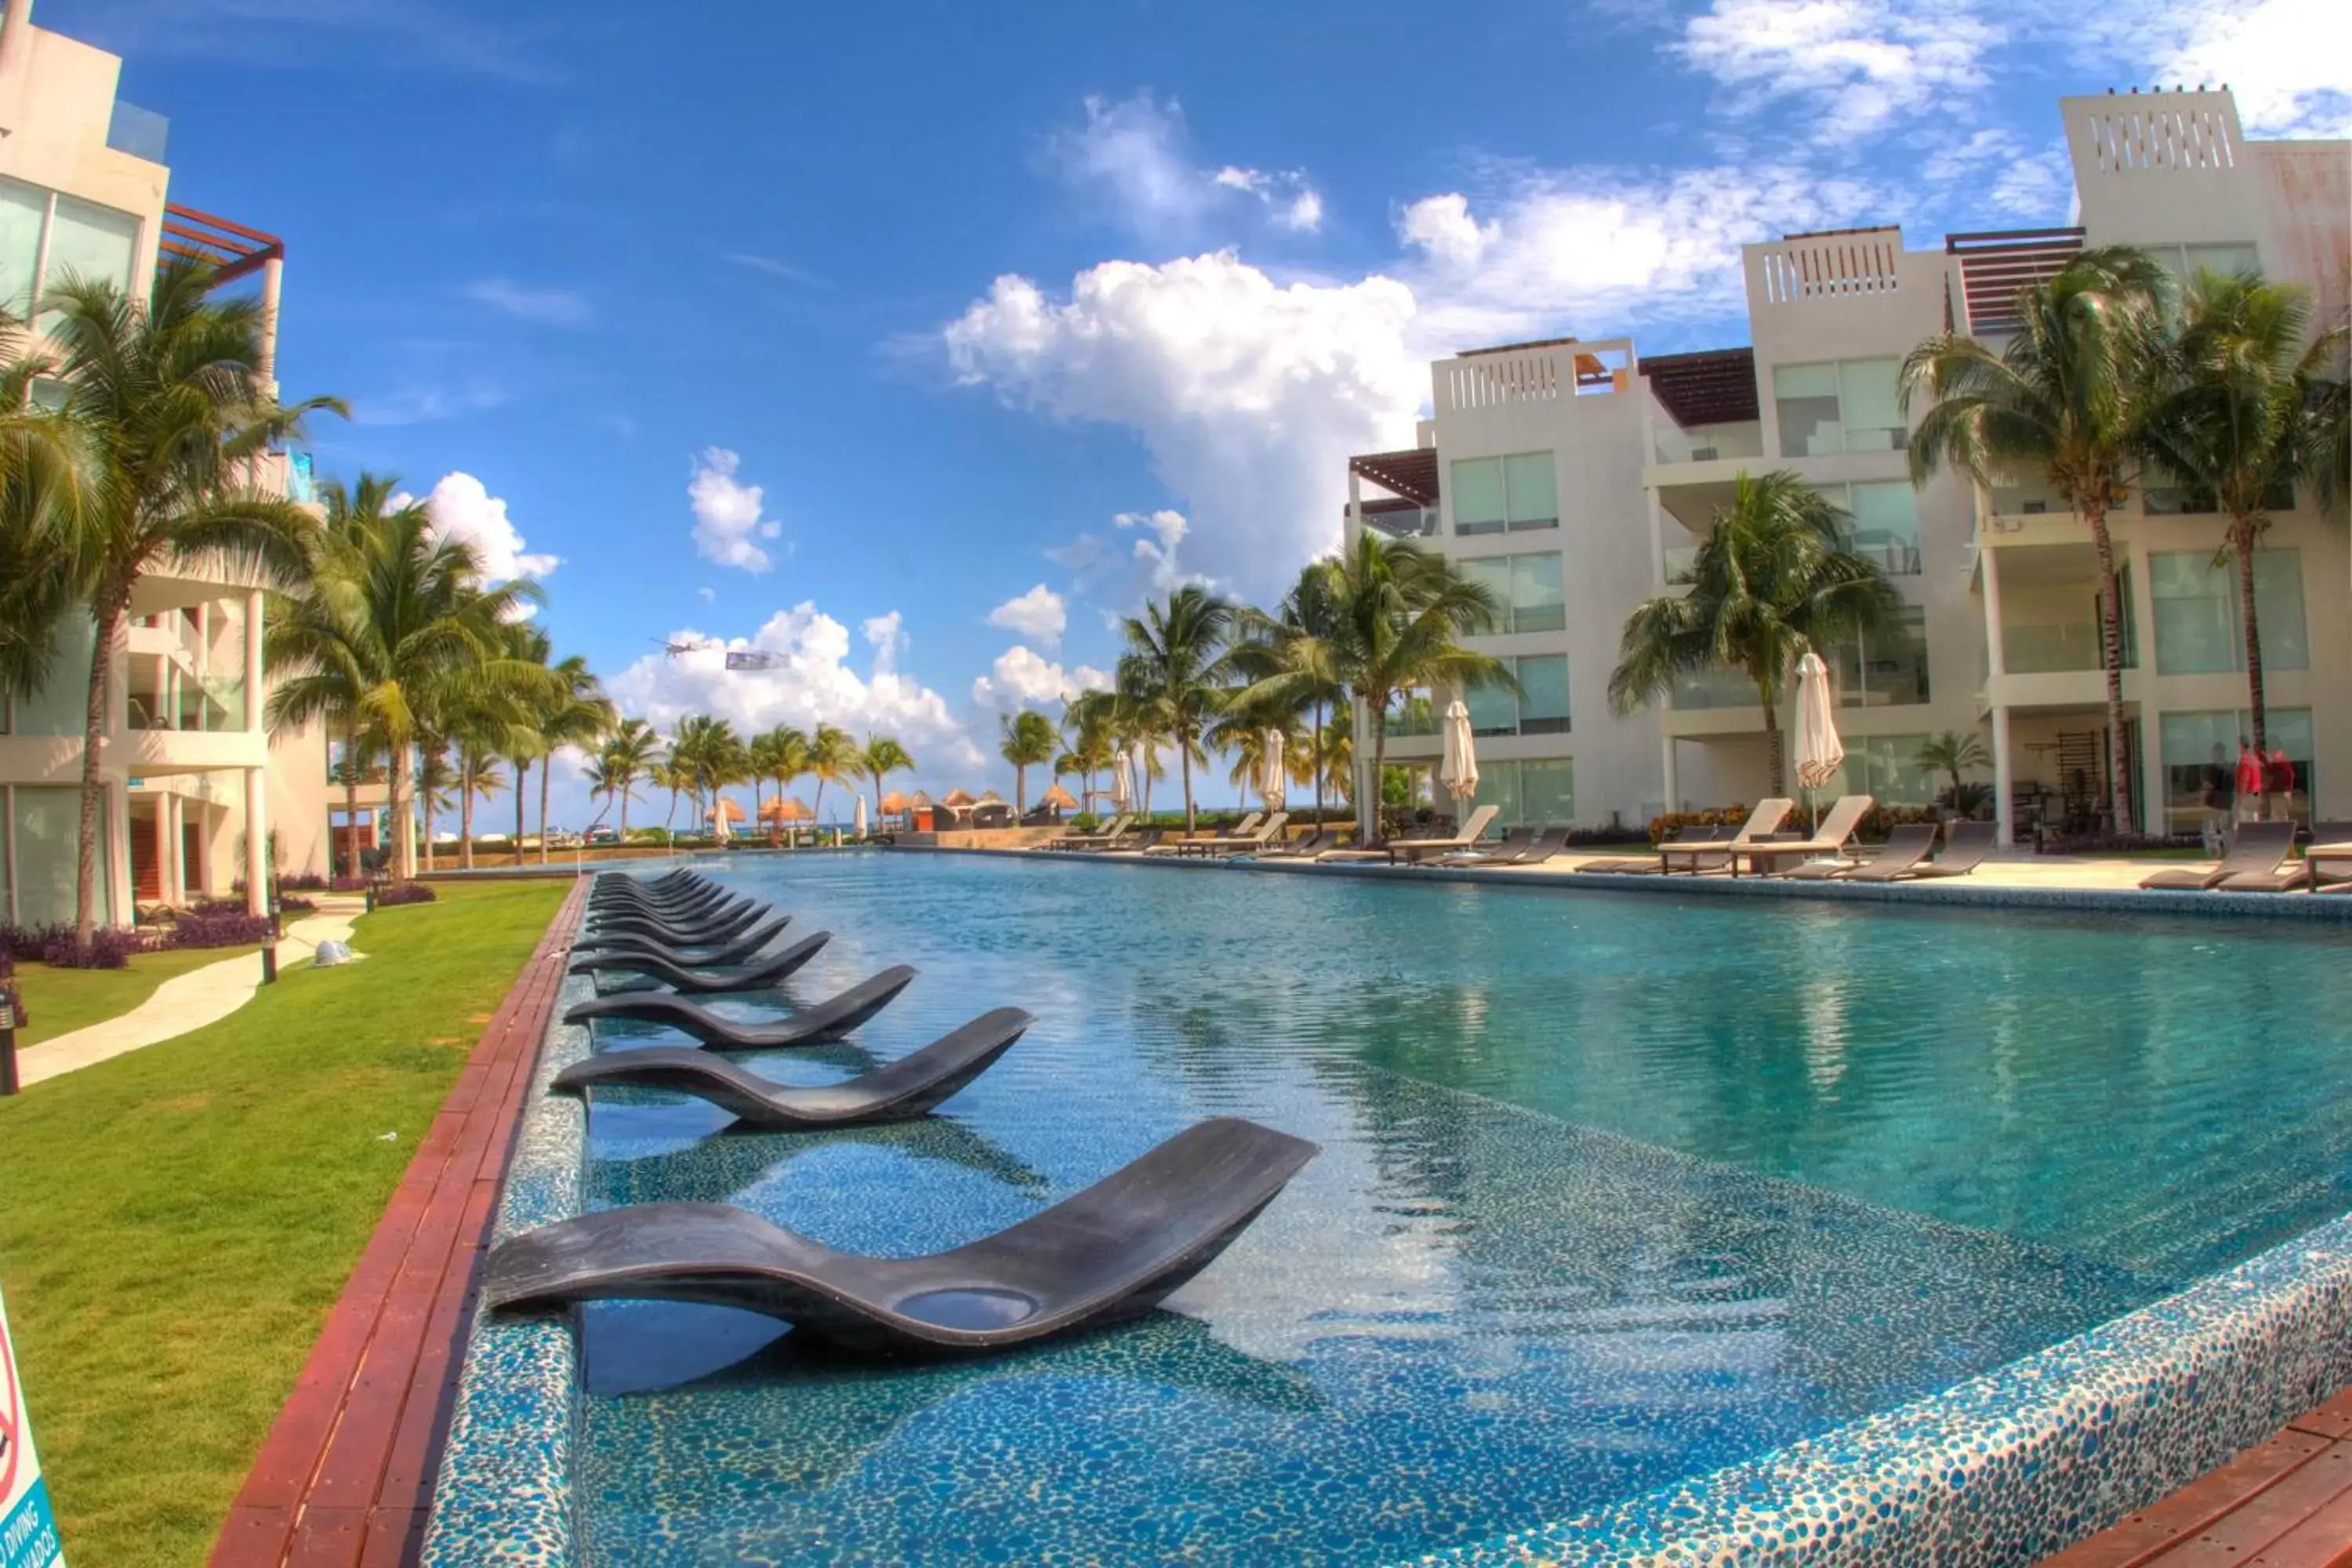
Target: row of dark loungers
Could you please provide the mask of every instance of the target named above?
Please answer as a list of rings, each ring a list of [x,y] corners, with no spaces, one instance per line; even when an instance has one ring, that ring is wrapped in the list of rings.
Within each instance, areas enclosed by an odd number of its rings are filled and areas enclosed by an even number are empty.
[[[725,1203],[654,1203],[585,1215],[514,1237],[495,1249],[487,1265],[484,1299],[494,1310],[558,1310],[595,1299],[659,1299],[759,1310],[850,1347],[884,1353],[986,1351],[1146,1311],[1217,1258],[1318,1150],[1313,1143],[1236,1117],[1199,1122],[1065,1202],[969,1246],[919,1258],[882,1258],[841,1252]],[[1018,1007],[993,1009],[899,1059],[829,1088],[791,1088],[756,1075],[721,1054],[813,1045],[843,1037],[879,1013],[917,977],[911,966],[889,967],[835,995],[759,1025],[716,1015],[689,997],[772,989],[805,964],[831,940],[823,931],[778,945],[792,918],[685,869],[651,880],[604,873],[594,889],[572,973],[646,976],[655,986],[605,993],[570,1010],[567,1023],[625,1017],[675,1027],[698,1043],[597,1053],[561,1071],[552,1087],[582,1095],[608,1083],[652,1087],[703,1098],[754,1126],[805,1132],[924,1116],[974,1080],[1016,1043],[1034,1019]]]

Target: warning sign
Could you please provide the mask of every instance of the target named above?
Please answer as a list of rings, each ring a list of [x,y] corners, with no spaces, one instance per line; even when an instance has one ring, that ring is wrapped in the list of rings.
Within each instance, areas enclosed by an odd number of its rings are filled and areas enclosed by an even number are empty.
[[[35,1450],[9,1333],[5,1300],[0,1299],[0,1568],[62,1568],[63,1559],[59,1539]]]

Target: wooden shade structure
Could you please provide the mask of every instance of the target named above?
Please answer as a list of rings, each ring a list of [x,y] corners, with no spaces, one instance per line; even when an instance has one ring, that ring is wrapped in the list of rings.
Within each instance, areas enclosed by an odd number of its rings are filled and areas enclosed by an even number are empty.
[[[746,820],[746,814],[741,806],[733,801],[721,797],[716,801],[706,819],[715,820],[722,815],[730,823]]]
[[[797,799],[790,797],[782,797],[765,802],[761,808],[761,818],[763,823],[786,824],[810,820],[813,815],[810,807]]]
[[[1039,805],[1066,809],[1075,808],[1077,804],[1076,799],[1056,782],[1039,799]]]
[[[909,797],[901,793],[894,791],[884,795],[879,802],[879,808],[885,815],[900,815],[910,809],[914,803]]]
[[[976,799],[967,791],[959,787],[951,791],[940,801],[940,805],[950,808],[968,806],[977,804]]]

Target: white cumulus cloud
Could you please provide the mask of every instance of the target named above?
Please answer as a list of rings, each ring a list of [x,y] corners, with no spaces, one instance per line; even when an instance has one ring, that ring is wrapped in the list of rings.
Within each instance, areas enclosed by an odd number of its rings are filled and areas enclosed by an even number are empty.
[[[765,573],[772,564],[772,555],[757,542],[774,539],[782,533],[782,523],[762,516],[762,488],[739,481],[740,456],[732,450],[714,446],[707,448],[697,460],[688,489],[695,520],[692,534],[698,552],[706,559],[753,574]]]
[[[1813,117],[1810,129],[1822,140],[1842,142],[1881,129],[1902,114],[1948,103],[1956,93],[1985,84],[1985,56],[2003,41],[2003,30],[1977,16],[1968,0],[1714,0],[1707,10],[1689,18],[1674,54],[1732,90],[1735,107],[1753,109],[1790,98],[1801,99]]]
[[[986,617],[989,625],[1011,629],[1026,637],[1050,646],[1058,643],[1068,622],[1064,598],[1041,583],[1024,593],[993,607]]]
[[[2155,8],[2134,36],[2149,51],[2156,81],[2169,85],[2230,84],[2246,128],[2256,135],[2287,138],[2336,139],[2352,137],[2352,10],[2338,0],[2255,0],[2199,7],[2170,5]]]
[[[454,471],[443,477],[422,500],[436,536],[465,543],[474,551],[486,582],[542,579],[561,565],[562,558],[552,553],[527,552],[526,542],[511,520],[506,500],[490,495],[481,480],[464,471]],[[391,498],[394,507],[404,506],[416,499],[404,491]]]
[[[1428,380],[1404,342],[1415,307],[1405,285],[1379,276],[1349,285],[1281,284],[1228,250],[1156,264],[1110,260],[1077,275],[1067,296],[1055,300],[1028,279],[1006,275],[943,331],[959,378],[1056,417],[1118,422],[1141,435],[1160,479],[1187,502],[1196,566],[1247,593],[1265,594],[1339,538],[1348,456],[1407,444]]]
[[[1248,198],[1276,227],[1302,233],[1318,230],[1324,218],[1322,198],[1299,170],[1268,171],[1230,164],[1213,169],[1194,163],[1187,152],[1188,132],[1181,106],[1172,99],[1163,104],[1147,91],[1116,102],[1093,95],[1085,100],[1086,124],[1057,135],[1050,145],[1066,177],[1077,185],[1107,195],[1121,220],[1142,233],[1158,235],[1187,230],[1239,198]]]
[[[898,613],[868,619],[862,626],[874,656],[862,675],[851,663],[851,635],[845,625],[805,602],[776,612],[751,636],[714,639],[693,628],[677,629],[667,640],[689,650],[677,655],[648,654],[611,679],[606,686],[624,713],[645,718],[666,733],[688,714],[707,713],[729,720],[746,736],[785,721],[805,729],[820,721],[846,728],[862,739],[867,732],[894,735],[915,755],[922,769],[970,768],[982,759],[940,695],[894,668],[901,640]],[[772,656],[771,668],[729,671],[724,663],[730,651],[757,651]]]
[[[972,702],[982,710],[1007,712],[1057,704],[1083,691],[1109,689],[1113,680],[1108,672],[1081,664],[1067,668],[1024,646],[1015,644],[993,661],[991,673],[975,679],[972,688]]]

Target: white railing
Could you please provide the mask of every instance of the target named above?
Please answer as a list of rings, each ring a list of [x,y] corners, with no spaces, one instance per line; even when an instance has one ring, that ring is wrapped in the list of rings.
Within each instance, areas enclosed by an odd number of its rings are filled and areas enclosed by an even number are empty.
[[[1440,386],[1450,410],[1486,409],[1516,402],[1556,400],[1564,395],[1561,356],[1550,351],[1465,358],[1444,366]]]
[[[1763,249],[1761,257],[1764,293],[1769,303],[1784,304],[1808,300],[1880,295],[1895,291],[1901,247],[1899,229],[1878,229],[1855,234],[1799,237]]]
[[[2225,101],[2183,102],[2182,98],[2202,98],[2208,95],[2184,95],[2172,100],[2126,99],[2090,112],[2086,127],[2099,173],[2165,169],[2228,169],[2234,165],[2233,134]]]

